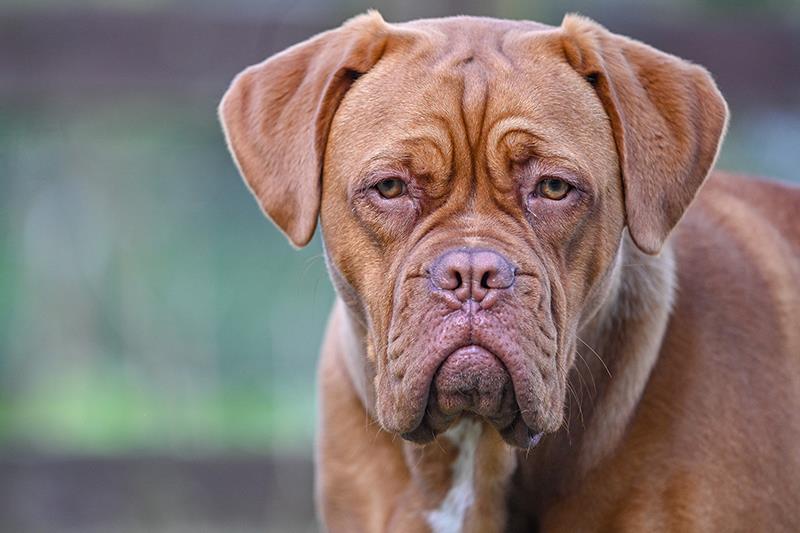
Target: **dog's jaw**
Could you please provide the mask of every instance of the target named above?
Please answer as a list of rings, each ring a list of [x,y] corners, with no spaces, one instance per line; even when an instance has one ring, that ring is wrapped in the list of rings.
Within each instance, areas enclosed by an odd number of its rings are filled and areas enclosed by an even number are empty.
[[[621,438],[655,364],[669,316],[674,290],[674,257],[668,245],[658,257],[647,256],[638,251],[626,235],[622,241],[617,259],[609,274],[612,278],[610,290],[603,295],[592,317],[581,328],[577,335],[587,344],[579,343],[577,349],[588,363],[591,375],[571,373],[568,386],[579,392],[580,397],[568,396],[566,410],[573,413],[559,431],[551,435],[536,433],[527,434],[529,446],[520,452],[526,461],[519,460],[520,467],[529,471],[527,479],[545,479],[537,472],[558,470],[558,478],[546,480],[535,492],[547,491],[545,485],[551,484],[554,490],[561,490],[579,483],[586,474],[614,449]],[[337,313],[346,318],[340,322],[338,335],[346,348],[343,352],[350,379],[370,416],[376,417],[374,389],[371,385],[374,370],[364,348],[366,344],[365,331],[340,299],[337,304]],[[473,420],[467,417],[439,436],[450,442],[453,435],[462,433]],[[629,354],[635,361],[614,359],[617,354]],[[455,495],[450,497],[447,509],[452,510],[457,499]],[[407,460],[410,471],[416,470],[417,460]],[[614,337],[621,328],[627,332],[622,338]],[[583,418],[578,417],[578,403],[582,404]],[[421,448],[438,447],[434,442]],[[453,494],[465,494],[463,488]],[[634,263],[636,268],[624,268]]]

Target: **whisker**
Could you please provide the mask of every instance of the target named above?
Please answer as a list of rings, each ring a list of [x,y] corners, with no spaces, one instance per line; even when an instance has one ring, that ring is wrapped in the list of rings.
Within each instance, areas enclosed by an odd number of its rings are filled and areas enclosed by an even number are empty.
[[[580,342],[584,344],[598,359],[602,364],[606,372],[610,378],[614,378],[613,377],[611,373],[606,364],[601,357],[591,346],[578,336],[576,334],[576,336]]]
[[[570,413],[569,421],[565,427],[565,428],[568,440],[569,447],[570,446],[572,446],[571,433],[571,415]],[[571,412],[571,407],[569,408],[571,414]]]
[[[442,446],[439,438],[435,438],[434,441],[439,449],[443,454],[447,454]]]
[[[305,260],[304,269],[301,277],[303,278],[308,274],[310,270],[315,264],[319,260],[324,258],[324,254],[315,254]]]
[[[567,384],[567,389],[571,394],[578,408],[581,422],[581,426],[585,428],[585,422],[581,404],[580,400],[577,395],[572,386],[568,381]]]
[[[596,396],[597,392],[596,382],[591,368],[579,350],[575,352],[586,367],[589,373],[592,383],[592,387],[593,391],[592,392],[593,396]],[[578,374],[583,382],[582,372],[577,364],[574,369],[578,372]]]

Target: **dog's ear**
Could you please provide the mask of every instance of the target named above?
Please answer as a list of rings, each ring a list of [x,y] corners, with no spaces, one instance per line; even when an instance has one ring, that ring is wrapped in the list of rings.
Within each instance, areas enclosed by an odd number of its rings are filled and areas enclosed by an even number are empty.
[[[726,127],[728,114],[727,106],[710,75],[705,69],[634,40],[613,34],[597,23],[578,15],[567,15],[562,24],[564,53],[572,67],[593,85],[609,117],[618,154],[624,187],[626,220],[630,234],[639,248],[648,254],[657,254],[672,229],[676,225],[702,184],[714,163]]]
[[[307,244],[313,236],[320,207],[322,166],[329,127],[341,99],[357,77],[373,67],[382,55],[390,28],[376,11],[372,11],[349,21],[339,28],[318,35],[246,69],[235,78],[220,104],[219,113],[228,145],[240,172],[264,212],[286,235],[295,246],[301,247]]]

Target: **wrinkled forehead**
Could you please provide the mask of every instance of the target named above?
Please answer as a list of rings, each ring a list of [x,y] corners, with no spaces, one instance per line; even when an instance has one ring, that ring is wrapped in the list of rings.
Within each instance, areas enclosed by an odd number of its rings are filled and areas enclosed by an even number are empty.
[[[530,23],[464,18],[444,21],[415,21],[414,36],[398,44],[390,42],[384,56],[374,69],[358,80],[342,101],[333,123],[328,147],[336,156],[329,159],[364,168],[395,163],[427,166],[422,172],[474,172],[473,168],[454,168],[498,163],[524,149],[535,155],[570,163],[590,176],[599,175],[617,163],[608,117],[590,84],[571,68],[564,57],[557,28]]]

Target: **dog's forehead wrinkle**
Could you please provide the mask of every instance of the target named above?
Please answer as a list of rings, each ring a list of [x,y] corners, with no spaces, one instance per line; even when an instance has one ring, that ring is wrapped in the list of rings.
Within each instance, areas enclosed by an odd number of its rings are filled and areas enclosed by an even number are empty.
[[[370,141],[376,151],[368,160],[367,166],[388,161],[411,167],[415,171],[431,169],[429,183],[435,189],[437,197],[457,189],[476,195],[486,181],[493,188],[507,192],[514,186],[514,179],[509,175],[505,160],[522,152],[531,151],[558,164],[582,169],[593,164],[587,162],[586,135],[573,129],[587,129],[553,120],[553,109],[562,107],[570,101],[568,94],[552,96],[558,85],[544,80],[549,70],[543,70],[541,79],[531,73],[515,75],[489,64],[468,46],[435,69],[418,68],[412,73],[407,73],[407,81],[415,95],[413,99],[425,103],[426,114],[412,105],[411,96],[382,101],[379,106],[403,104],[408,111],[393,115],[384,144],[380,140]],[[387,88],[391,80],[388,70],[377,87]],[[452,62],[474,56],[473,61],[453,67]],[[520,83],[536,85],[524,93],[518,91]],[[510,97],[518,101],[511,107],[498,104]],[[468,187],[458,187],[453,180],[469,183]],[[526,93],[539,94],[535,99]]]
[[[488,75],[480,60],[476,60],[464,65],[459,69],[462,73],[462,86],[461,115],[464,128],[466,132],[469,145],[473,154],[478,153],[478,144],[482,137],[484,120],[489,100],[488,96],[489,86],[487,79]],[[473,160],[472,169],[476,166]]]
[[[507,50],[506,42],[511,34],[520,33],[519,29],[523,27],[527,30],[550,28],[539,24],[513,24],[514,31],[510,31],[506,24],[498,26],[497,21],[469,18],[463,20],[459,18],[453,19],[458,24],[451,28],[447,21],[419,21],[421,25],[446,30],[435,32],[435,37],[425,40],[420,46],[425,52],[418,51],[407,58],[408,72],[416,87],[428,87],[422,91],[431,101],[431,106],[448,108],[444,114],[449,127],[455,126],[454,121],[460,122],[458,136],[465,140],[470,150],[475,154],[482,150],[484,123],[488,117],[487,112],[493,107],[491,91],[497,86],[500,94],[514,93],[521,79],[516,67],[517,62],[511,61],[509,54],[520,54],[525,51],[517,49]],[[443,101],[441,96],[448,93],[453,95],[454,99]],[[421,67],[420,57],[426,58]],[[526,60],[518,64],[532,63]],[[530,59],[525,56],[518,59]]]

